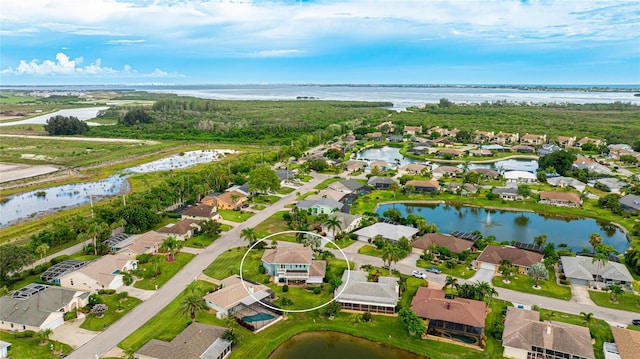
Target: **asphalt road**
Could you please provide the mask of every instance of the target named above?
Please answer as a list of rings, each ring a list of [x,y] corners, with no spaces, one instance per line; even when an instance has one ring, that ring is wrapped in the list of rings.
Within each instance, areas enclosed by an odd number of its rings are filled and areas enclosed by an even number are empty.
[[[329,176],[316,174],[313,180],[305,184],[293,192],[283,197],[277,202],[248,219],[223,235],[192,260],[179,272],[148,299],[87,343],[70,354],[67,358],[72,359],[90,359],[100,357],[130,335],[169,304],[176,297],[223,252],[230,248],[247,245],[247,242],[240,238],[240,231],[245,228],[256,226],[277,211],[285,208],[286,204],[293,202],[296,198],[296,192],[303,193],[311,190]]]

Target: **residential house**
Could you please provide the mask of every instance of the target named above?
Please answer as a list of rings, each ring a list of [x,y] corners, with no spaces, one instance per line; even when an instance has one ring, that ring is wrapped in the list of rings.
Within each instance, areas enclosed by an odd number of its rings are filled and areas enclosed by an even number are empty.
[[[340,228],[338,229],[329,228],[326,224],[322,224],[322,232],[326,233],[327,236],[331,236],[328,238],[333,238],[334,231],[335,229],[336,234],[342,232],[349,233],[355,230],[361,226],[362,219],[363,217],[359,215],[354,215],[346,213],[338,212],[331,215],[329,217],[336,217],[340,224]]]
[[[400,135],[390,135],[385,139],[389,142],[404,142],[404,137]]]
[[[410,163],[400,167],[399,170],[405,173],[410,174],[421,174],[425,171],[429,171],[430,167],[426,165],[415,163]]]
[[[449,148],[445,148],[437,151],[437,156],[440,157],[460,157],[464,156],[464,152],[460,150]]]
[[[368,165],[366,162],[357,160],[349,160],[344,163],[345,167],[348,172],[363,171]]]
[[[479,147],[483,150],[488,150],[494,152],[511,152],[511,149],[508,147],[503,147],[502,145],[496,144],[491,144],[487,145],[483,145]]]
[[[498,187],[492,189],[492,193],[499,195],[501,200],[511,201],[524,200],[524,196],[519,193],[517,187]]]
[[[538,156],[543,156],[552,153],[562,150],[562,148],[554,144],[550,143],[541,146],[541,147],[538,151]]]
[[[516,152],[523,153],[527,153],[532,154],[535,152],[535,148],[531,146],[527,145],[516,145],[511,147],[511,150]]]
[[[379,222],[372,225],[360,229],[352,233],[357,234],[357,240],[371,242],[379,236],[384,240],[396,242],[403,237],[407,238],[410,241],[419,231],[417,228],[401,225],[390,224],[390,223]]]
[[[324,213],[329,214],[340,211],[344,205],[338,201],[328,198],[324,198],[317,200],[302,200],[297,202],[296,207],[305,210],[309,210],[311,214],[316,215]]]
[[[519,141],[519,134],[517,133],[508,133],[500,131],[491,139],[491,142],[496,144],[505,145],[513,143],[518,143]]]
[[[593,181],[589,181],[589,184],[593,186],[598,187],[605,191],[615,193],[621,193],[622,189],[629,186],[626,182],[623,181],[616,178],[599,178]]]
[[[411,309],[415,312],[417,316],[428,320],[427,334],[460,341],[477,345],[481,345],[484,332],[486,314],[487,312],[486,304],[482,301],[459,298],[450,299],[445,297],[446,292],[442,290],[423,287],[419,287],[416,294],[413,298],[411,304]]]
[[[572,169],[576,170],[585,169],[589,171],[594,172],[600,174],[609,175],[613,174],[611,170],[605,166],[587,157],[582,156],[578,156],[576,160],[572,163]]]
[[[389,189],[392,183],[400,184],[399,183],[397,179],[389,177],[387,177],[371,176],[368,181],[368,185],[375,188],[376,189]]]
[[[488,168],[472,168],[474,169],[470,169],[470,171],[478,173],[482,175],[482,177],[493,180],[499,178],[500,174],[496,171]]]
[[[611,329],[616,348],[618,352],[621,359],[635,359],[638,357],[638,353],[640,353],[640,331],[630,330],[612,326]]]
[[[361,182],[357,180],[351,179],[343,180],[329,184],[327,188],[337,191],[345,193],[349,193],[364,194],[368,193],[371,191],[369,187]]]
[[[455,177],[458,175],[463,173],[463,169],[453,166],[448,166],[444,165],[446,166],[440,166],[435,169],[432,171],[435,178],[439,178],[443,176],[444,175],[446,175],[450,177]]]
[[[373,133],[368,133],[366,134],[366,138],[371,141],[382,141],[383,137],[383,136],[382,132],[371,132]]]
[[[561,259],[561,267],[566,278],[573,284],[589,286],[595,283],[618,284],[625,286],[630,285],[633,279],[627,267],[623,264],[612,261],[601,262],[591,257],[585,256],[578,256],[574,257],[564,256]]]
[[[172,236],[178,240],[184,241],[193,236],[197,232],[201,230],[200,224],[201,220],[185,219],[173,224],[169,224],[166,226],[161,228],[156,232],[163,234],[167,236]]]
[[[507,183],[520,184],[529,184],[538,182],[536,174],[526,171],[521,171],[515,170],[517,171],[508,171],[504,172],[503,176]]]
[[[296,283],[309,284],[319,284],[323,282],[326,270],[326,261],[313,259],[313,251],[308,247],[279,247],[275,249],[266,249],[262,257],[262,263],[267,273],[272,276],[275,283],[284,284],[292,284]]]
[[[190,205],[186,207],[180,211],[181,217],[183,219],[206,220],[216,220],[220,219],[220,215],[217,211],[217,207],[203,204],[197,205]]]
[[[328,188],[327,188],[320,191],[316,194],[305,197],[305,201],[317,201],[324,198],[328,198],[333,200],[335,201],[342,202],[342,199],[346,196],[345,192],[336,191],[336,190]]]
[[[411,153],[418,155],[422,155],[430,153],[430,146],[426,145],[420,145],[411,147],[411,148],[406,152]]]
[[[66,260],[55,264],[50,267],[40,275],[40,279],[43,281],[52,283],[58,285],[60,284],[60,278],[66,274],[72,272],[81,268],[90,263],[89,261],[73,260]]]
[[[488,142],[494,138],[495,133],[492,131],[483,131],[476,130],[473,134],[473,142],[477,144]]]
[[[248,201],[248,197],[240,192],[236,191],[231,191],[229,192],[225,192],[217,196],[216,197],[217,208],[223,210],[233,210],[241,207],[244,203]]]
[[[627,195],[619,199],[619,202],[622,209],[629,212],[640,212],[640,196],[630,194]]]
[[[547,358],[595,359],[591,336],[588,327],[552,321],[541,322],[539,312],[512,307],[508,307],[504,324],[502,343],[504,350],[503,357],[520,359]]]
[[[594,146],[599,146],[605,143],[604,142],[603,140],[586,137],[584,137],[582,138],[576,142],[576,146],[578,147],[582,147],[583,144],[590,143],[596,145]]]
[[[384,161],[373,161],[369,163],[368,167],[370,171],[377,167],[379,171],[385,171],[394,169],[395,166],[391,163]]]
[[[520,144],[530,145],[537,146],[541,145],[547,142],[547,140],[546,135],[542,135],[530,134],[526,133],[526,134],[520,137]]]
[[[412,248],[412,252],[421,255],[424,253],[430,253],[431,247],[434,244],[439,247],[446,247],[453,253],[459,254],[461,252],[465,250],[470,250],[474,244],[472,241],[465,240],[451,235],[436,233],[427,233],[411,243]]]
[[[357,140],[353,133],[348,133],[350,134],[345,135],[343,139],[343,141],[349,144],[352,144],[356,142]]]
[[[404,126],[403,135],[408,136],[414,136],[418,135],[422,133],[422,126],[405,126],[407,125]]]
[[[440,187],[438,181],[434,180],[410,180],[405,183],[405,188],[412,186],[414,192],[423,192],[421,193],[430,192],[435,192],[439,191]]]
[[[539,191],[540,203],[556,206],[573,207],[577,207],[582,205],[582,200],[580,197],[580,195],[572,192],[561,192],[541,191],[540,193]]]
[[[9,350],[12,343],[7,342],[3,341],[0,340],[0,358],[4,359],[5,358],[9,358]]]
[[[134,253],[139,254],[147,253],[148,254],[155,255],[159,250],[163,242],[168,237],[164,234],[162,234],[155,231],[150,231],[137,235],[132,235],[122,241],[110,246],[110,252],[117,252],[125,249]]]
[[[543,258],[543,254],[510,246],[491,245],[486,247],[476,261],[476,269],[490,269],[497,272],[502,260],[506,259],[511,261],[514,266],[520,273],[525,274],[533,264],[542,262]]]
[[[434,133],[436,133],[440,135],[440,137],[450,136],[449,131],[450,130],[442,128],[438,126],[434,126],[436,127],[429,128],[427,131],[427,135],[431,136]]]
[[[91,292],[101,289],[117,289],[124,285],[123,277],[123,273],[137,269],[136,253],[127,249],[123,249],[122,251],[112,255],[106,255],[75,271],[63,275],[60,279],[60,286],[71,289],[84,290]]]
[[[231,311],[237,306],[242,303],[252,303],[258,300],[271,297],[273,292],[270,288],[264,285],[244,280],[237,275],[233,275],[222,280],[219,289],[209,293],[204,296],[206,306],[216,311],[216,317],[222,319],[228,316]]]
[[[73,290],[42,284],[32,283],[6,296],[0,297],[0,329],[10,331],[21,331],[28,330],[39,331],[45,329],[55,329],[64,323],[64,313],[74,311],[88,304],[89,293],[81,290]]]
[[[207,195],[201,199],[199,203],[202,204],[213,207],[217,206],[216,205],[216,200],[215,196],[209,195]]]
[[[447,191],[457,194],[466,196],[468,195],[478,193],[479,187],[475,185],[469,183],[451,182],[445,182],[444,185]]]
[[[493,152],[489,150],[479,149],[475,149],[477,150],[471,150],[470,149],[469,154],[476,157],[489,157],[493,156]]]
[[[570,137],[572,136],[558,136],[558,145],[563,148],[566,149],[573,147],[576,140],[576,136]]]
[[[550,185],[562,188],[568,187],[572,187],[582,192],[586,188],[586,184],[580,181],[570,177],[557,176],[559,177],[551,177],[547,178],[547,181]]]
[[[393,277],[379,276],[377,282],[372,282],[368,281],[368,272],[364,271],[345,270],[342,277],[342,284],[334,291],[334,296],[343,310],[387,314],[394,314],[397,304],[399,296],[399,286],[397,277]]]
[[[249,196],[250,194],[250,187],[248,183],[246,183],[242,185],[236,185],[229,188],[224,191],[229,192],[235,191],[240,193],[244,195],[245,196]],[[212,206],[214,205],[213,203]]]
[[[208,325],[196,322],[193,322],[173,339],[169,342],[157,339],[152,339],[139,349],[136,353],[135,357],[139,359],[223,359],[228,357],[232,350],[232,343],[222,338],[227,328]]]
[[[395,132],[394,131],[394,124],[390,121],[385,121],[375,126],[376,129],[385,133]]]
[[[440,139],[433,140],[432,143],[434,146],[439,147],[447,147],[452,145],[453,143],[452,141],[446,138],[438,138]]]

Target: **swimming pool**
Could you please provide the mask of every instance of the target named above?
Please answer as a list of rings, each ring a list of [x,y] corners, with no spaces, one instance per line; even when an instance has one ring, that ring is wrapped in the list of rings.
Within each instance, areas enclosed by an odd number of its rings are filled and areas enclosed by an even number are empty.
[[[253,322],[268,320],[275,318],[275,316],[267,313],[259,313],[254,315],[242,317],[243,321],[248,323]]]

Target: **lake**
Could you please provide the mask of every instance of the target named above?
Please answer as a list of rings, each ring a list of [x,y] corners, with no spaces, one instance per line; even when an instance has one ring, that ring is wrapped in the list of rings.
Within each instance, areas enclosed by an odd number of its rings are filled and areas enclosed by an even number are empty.
[[[303,332],[292,337],[280,345],[268,358],[271,359],[285,359],[296,358],[313,359],[342,358],[349,359],[356,358],[379,359],[386,359],[390,358],[399,359],[423,359],[426,357],[417,354],[342,333],[332,332]]]
[[[481,208],[459,207],[447,205],[425,204],[383,204],[375,211],[380,215],[388,209],[394,208],[400,211],[405,218],[408,214],[415,214],[424,218],[430,223],[435,223],[441,233],[450,233],[454,231],[471,232],[478,230],[486,237],[492,235],[499,241],[510,241],[514,240],[526,243],[532,243],[535,236],[546,234],[549,242],[554,243],[557,249],[560,243],[565,243],[572,251],[577,252],[584,248],[592,248],[588,241],[590,233],[599,233],[602,237],[604,243],[611,245],[622,254],[629,246],[626,235],[617,226],[587,218],[573,219],[544,216],[536,213],[493,210]]]
[[[92,195],[94,201],[106,196],[110,196],[129,192],[127,177],[133,174],[189,168],[202,163],[206,163],[218,160],[224,155],[234,151],[226,150],[200,150],[185,152],[181,154],[175,154],[161,159],[122,170],[117,174],[102,180],[90,182],[77,183],[57,186],[41,189],[11,196],[8,201],[0,205],[0,229],[18,220],[33,217],[48,211],[67,208],[89,203]]]

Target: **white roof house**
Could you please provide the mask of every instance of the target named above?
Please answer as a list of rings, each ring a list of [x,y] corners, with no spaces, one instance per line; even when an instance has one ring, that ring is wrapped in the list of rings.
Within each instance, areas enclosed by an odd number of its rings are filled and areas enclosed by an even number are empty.
[[[565,276],[573,283],[587,285],[594,281],[598,274],[601,278],[598,282],[628,284],[632,282],[633,278],[624,264],[608,261],[603,265],[597,261],[594,261],[592,257],[580,256],[573,257],[567,256],[562,256],[561,261]]]
[[[536,174],[530,172],[524,171],[508,171],[503,174],[503,176],[508,182],[525,183],[533,183],[537,182],[537,178]]]
[[[380,313],[394,313],[397,303],[399,295],[398,277],[379,277],[377,282],[368,282],[368,272],[348,270],[343,273],[342,279],[342,283],[335,291],[336,300],[341,303],[342,309],[366,311]]]
[[[379,235],[385,240],[391,240],[389,241],[397,242],[400,238],[405,237],[409,240],[420,231],[416,228],[402,225],[398,225],[380,222],[378,222],[370,226],[362,228],[354,232],[358,236],[358,240],[367,241],[375,239]]]

